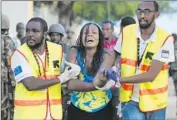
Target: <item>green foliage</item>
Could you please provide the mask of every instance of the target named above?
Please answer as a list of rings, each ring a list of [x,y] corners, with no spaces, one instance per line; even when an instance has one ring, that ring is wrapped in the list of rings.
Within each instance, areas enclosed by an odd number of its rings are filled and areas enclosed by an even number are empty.
[[[74,13],[75,17],[78,17],[89,20],[94,20],[95,22],[99,22],[105,20],[118,20],[122,17],[126,15],[133,16],[138,5],[139,1],[102,1],[98,2],[92,1],[89,1],[85,2],[74,2],[72,9]],[[159,3],[159,7],[160,11],[165,10],[163,9],[168,8],[169,2],[165,1],[161,2],[157,2]]]
[[[138,5],[139,1],[128,0],[120,1],[111,1],[111,0],[109,1],[71,1],[73,2],[61,1],[56,2],[46,1],[34,1],[34,5],[37,7],[41,7],[41,4],[53,6],[56,6],[56,11],[59,15],[60,18],[65,18],[64,22],[67,22],[67,24],[72,22],[76,22],[77,20],[81,20],[83,19],[99,22],[106,20],[111,20],[116,21],[120,19],[124,16],[133,16],[135,15],[135,11]],[[160,12],[169,10],[169,2],[167,1],[158,1],[159,7]]]
[[[169,2],[167,1],[160,1],[162,2],[158,2],[159,6],[159,11],[163,12],[161,11],[167,11],[165,10],[169,9]]]
[[[75,2],[72,9],[73,9],[75,16],[81,17],[81,18],[89,20],[93,20],[97,22],[109,19],[114,20],[120,19],[122,16],[127,15],[133,15],[135,10],[138,3],[137,1],[131,2],[125,2],[121,1],[117,2],[103,1],[99,2]]]

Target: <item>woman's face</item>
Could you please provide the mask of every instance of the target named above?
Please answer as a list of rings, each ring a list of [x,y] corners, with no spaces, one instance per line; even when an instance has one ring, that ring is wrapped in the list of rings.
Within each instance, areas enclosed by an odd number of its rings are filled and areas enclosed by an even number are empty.
[[[89,24],[91,25],[86,25],[84,29],[83,30],[82,40],[83,44],[86,48],[90,48],[97,47],[97,46],[99,42],[99,31],[97,26],[93,24]]]

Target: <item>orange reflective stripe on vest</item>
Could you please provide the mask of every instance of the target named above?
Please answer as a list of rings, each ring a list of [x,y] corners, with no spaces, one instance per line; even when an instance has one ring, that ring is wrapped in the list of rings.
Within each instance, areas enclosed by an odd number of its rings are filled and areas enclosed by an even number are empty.
[[[150,67],[150,66],[145,65],[141,65],[141,66],[140,70],[144,71],[148,71]],[[167,70],[169,67],[168,63],[167,65],[166,63],[164,66],[163,64],[162,70]]]
[[[137,61],[125,58],[121,58],[121,64],[124,64],[132,66],[136,66],[137,65]],[[141,66],[140,70],[144,71],[148,71],[150,67],[150,66],[145,65],[141,65]],[[166,64],[164,66],[163,64],[162,70],[165,70],[169,68],[169,66],[170,65]]]
[[[121,64],[124,64],[132,66],[136,66],[137,65],[137,61],[131,59],[125,58],[121,58]]]
[[[14,104],[16,105],[23,106],[32,106],[45,105],[47,104],[47,100],[14,100]],[[50,100],[50,105],[54,105],[61,104],[61,99],[52,99],[54,100]]]
[[[47,104],[47,100],[14,100],[14,104],[20,106],[32,106],[45,105]]]
[[[148,89],[140,90],[140,95],[152,95],[162,93],[167,91],[168,90],[168,86],[165,86],[165,87],[154,89]]]
[[[133,89],[133,85],[125,84],[121,84],[121,87],[123,87],[125,91],[126,90],[132,91]]]

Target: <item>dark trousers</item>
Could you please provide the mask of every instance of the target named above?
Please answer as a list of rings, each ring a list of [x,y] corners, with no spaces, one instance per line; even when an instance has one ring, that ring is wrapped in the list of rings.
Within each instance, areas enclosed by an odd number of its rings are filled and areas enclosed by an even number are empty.
[[[68,106],[68,119],[66,120],[112,120],[113,113],[113,109],[111,103],[109,103],[106,107],[101,110],[97,112],[92,113],[86,112],[82,110],[81,110],[73,105],[74,104],[70,104],[69,108]]]

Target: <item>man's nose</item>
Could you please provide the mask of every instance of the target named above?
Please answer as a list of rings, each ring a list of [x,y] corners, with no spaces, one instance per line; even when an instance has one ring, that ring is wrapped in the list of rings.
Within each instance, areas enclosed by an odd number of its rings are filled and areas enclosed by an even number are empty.
[[[140,15],[141,18],[144,18],[145,14],[143,11]]]
[[[25,34],[27,34],[27,36],[33,36],[33,32],[31,31],[29,31]]]
[[[106,30],[102,30],[103,32],[104,35],[106,32]]]
[[[7,30],[3,33],[6,35],[8,35],[8,31]]]

